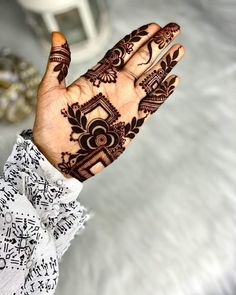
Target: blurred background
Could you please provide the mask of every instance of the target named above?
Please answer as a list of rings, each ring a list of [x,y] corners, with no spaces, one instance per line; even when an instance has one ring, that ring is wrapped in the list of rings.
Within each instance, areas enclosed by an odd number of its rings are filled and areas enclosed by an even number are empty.
[[[11,150],[17,133],[26,128],[32,128],[34,117],[35,90],[45,68],[49,51],[47,40],[52,28],[57,28],[64,32],[73,46],[71,67],[68,82],[72,82],[102,57],[108,48],[133,29],[149,22],[156,22],[163,26],[169,22],[178,22],[182,28],[182,33],[176,42],[182,43],[186,49],[186,56],[174,71],[181,76],[181,85],[142,129],[137,138],[121,157],[101,173],[85,182],[83,191],[79,196],[79,201],[96,213],[81,236],[77,236],[62,260],[60,267],[60,277],[56,295],[68,294],[79,295],[148,295],[219,295],[236,294],[236,83],[236,0],[126,0],[112,1],[92,0],[48,1],[45,9],[45,1],[20,1],[21,5],[13,0],[0,0],[0,46],[1,50],[0,65],[0,158],[1,170]]]

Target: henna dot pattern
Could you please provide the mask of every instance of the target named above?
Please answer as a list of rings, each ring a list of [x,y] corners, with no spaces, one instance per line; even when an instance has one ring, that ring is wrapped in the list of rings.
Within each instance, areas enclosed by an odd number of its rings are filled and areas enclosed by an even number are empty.
[[[125,57],[133,51],[134,43],[138,42],[144,36],[148,34],[147,29],[149,25],[145,25],[134,31],[131,34],[127,35],[120,41],[111,49],[106,53],[102,60],[98,63],[94,69],[90,69],[83,76],[90,81],[93,85],[99,87],[101,83],[115,83],[117,79],[117,71],[123,68],[125,61]]]
[[[59,72],[57,78],[60,84],[62,80],[64,80],[67,75],[68,71],[68,68],[70,64],[71,59],[71,55],[68,43],[67,42],[60,46],[58,46],[52,47],[49,60],[51,62],[57,62],[58,64],[54,67],[54,71],[57,72]]]
[[[127,140],[133,139],[139,131],[139,127],[143,124],[144,119],[137,119],[133,117],[130,123],[126,123],[117,119],[121,116],[116,109],[102,93],[97,94],[86,103],[80,106],[77,102],[70,105],[67,104],[67,110],[62,108],[61,114],[68,119],[68,121],[71,125],[71,129],[70,140],[78,143],[78,150],[74,154],[67,152],[63,152],[61,155],[62,161],[58,165],[59,169],[65,174],[69,174],[82,182],[93,175],[97,168],[100,170],[113,162],[125,150],[124,146]],[[103,109],[103,113],[106,114],[105,118],[95,118],[89,122],[86,116],[98,108]]]

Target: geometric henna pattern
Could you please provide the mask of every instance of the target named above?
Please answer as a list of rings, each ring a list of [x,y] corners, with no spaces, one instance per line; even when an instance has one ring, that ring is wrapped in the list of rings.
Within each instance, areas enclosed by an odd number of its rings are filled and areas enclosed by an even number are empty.
[[[165,71],[161,68],[158,69],[153,71],[146,77],[144,79],[139,85],[145,90],[146,94],[148,94],[155,90],[159,85],[163,79],[163,78],[165,75]]]
[[[149,53],[149,59],[144,63],[139,64],[139,65],[148,64],[152,58],[152,43],[153,43],[157,44],[159,49],[163,49],[166,46],[172,41],[174,37],[174,33],[175,33],[180,30],[180,26],[174,23],[169,23],[171,24],[166,25],[163,29],[159,30],[156,35],[155,35],[148,41],[147,46]]]
[[[108,124],[110,124],[117,120],[120,115],[119,113],[114,107],[101,92],[99,94],[95,96],[90,100],[86,103],[81,106],[80,108],[82,112],[86,115],[88,113],[89,113],[99,107],[99,106],[106,112],[107,116],[106,120]]]
[[[90,69],[83,76],[90,81],[93,85],[99,87],[101,83],[115,83],[117,79],[117,71],[122,68],[124,64],[124,60],[125,56],[130,54],[133,51],[134,43],[139,41],[142,37],[148,34],[146,30],[148,27],[148,25],[145,25],[134,31],[131,34],[127,35],[121,40],[111,49],[106,53],[102,60],[98,63],[94,69]]]
[[[67,110],[63,109],[61,110],[61,114],[68,119],[68,122],[72,125],[71,128],[70,141],[77,142],[79,148],[77,152],[73,154],[64,151],[61,155],[63,161],[57,165],[61,171],[83,181],[94,175],[92,169],[98,165],[104,167],[108,166],[112,162],[125,150],[124,145],[127,138],[133,139],[139,131],[139,127],[144,123],[144,118],[138,120],[134,117],[130,123],[127,123],[118,121],[120,114],[116,109],[101,92],[86,103],[80,106],[77,102],[67,106]],[[106,114],[105,118],[96,118],[88,122],[86,116],[98,108]]]
[[[179,55],[179,51],[180,47],[176,50],[175,50],[172,57],[170,53],[166,55],[165,60],[162,60],[160,64],[160,68],[151,72],[148,76],[144,78],[144,79],[139,85],[143,88],[147,95],[148,95],[156,89],[161,83],[167,75],[177,63],[177,61],[176,60]]]
[[[138,110],[147,113],[153,114],[164,102],[174,91],[175,87],[174,84],[176,80],[176,76],[169,81],[167,80],[165,81],[157,88],[151,93],[140,101]]]
[[[66,41],[66,43],[60,46],[56,46],[51,49],[49,61],[52,62],[58,62],[59,64],[54,67],[54,71],[59,73],[57,77],[57,78],[60,84],[62,80],[64,80],[67,75],[68,71],[68,69],[71,60],[70,53],[71,55],[68,43]]]

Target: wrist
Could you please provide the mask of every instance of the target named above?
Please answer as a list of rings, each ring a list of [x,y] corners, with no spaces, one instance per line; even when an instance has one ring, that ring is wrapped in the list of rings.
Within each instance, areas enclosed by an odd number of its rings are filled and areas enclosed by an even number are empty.
[[[42,144],[40,140],[38,140],[38,138],[34,131],[33,130],[32,135],[30,139],[37,148],[42,155],[49,161],[51,165],[55,167],[64,177],[68,178],[72,178],[72,176],[68,174],[62,172],[58,166],[58,162],[59,164],[61,160],[61,156],[57,153],[50,151],[50,150],[47,146],[47,145]]]

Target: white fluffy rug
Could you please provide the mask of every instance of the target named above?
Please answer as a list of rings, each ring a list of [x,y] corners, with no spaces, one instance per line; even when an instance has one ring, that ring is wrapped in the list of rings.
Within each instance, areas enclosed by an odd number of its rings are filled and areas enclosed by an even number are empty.
[[[170,21],[177,21],[182,27],[182,37],[178,39],[186,48],[186,57],[177,67],[175,72],[181,74],[182,82],[178,90],[160,109],[159,113],[149,120],[135,140],[118,160],[99,175],[86,182],[79,199],[95,212],[95,216],[87,223],[87,227],[81,236],[77,236],[62,261],[60,269],[60,279],[56,295],[204,295],[236,295],[236,90],[236,0],[120,0],[109,1],[113,28],[112,42],[117,40],[135,27],[151,21],[156,21],[163,25]],[[88,65],[80,68],[81,74]],[[72,66],[75,72],[76,66]]]

